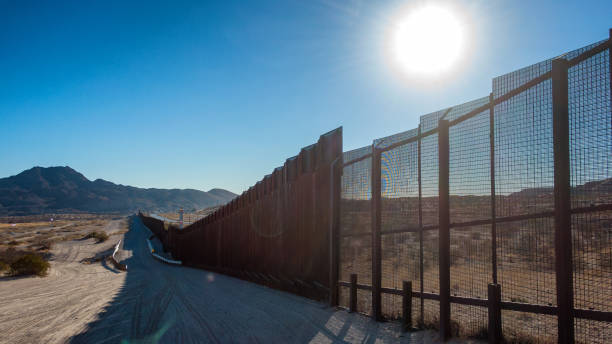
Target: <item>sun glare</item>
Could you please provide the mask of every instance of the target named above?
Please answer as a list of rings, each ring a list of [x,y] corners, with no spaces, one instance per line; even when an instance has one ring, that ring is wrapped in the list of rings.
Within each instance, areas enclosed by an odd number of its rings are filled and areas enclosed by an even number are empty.
[[[404,70],[414,75],[426,76],[437,75],[445,72],[455,65],[462,53],[464,42],[464,36],[463,27],[454,13],[443,7],[430,5],[422,8],[415,9],[400,21],[395,30],[392,44],[394,59]]]

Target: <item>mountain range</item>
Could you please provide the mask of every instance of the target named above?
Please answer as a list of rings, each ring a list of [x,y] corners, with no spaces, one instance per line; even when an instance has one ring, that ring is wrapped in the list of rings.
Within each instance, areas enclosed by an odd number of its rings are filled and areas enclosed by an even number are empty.
[[[214,188],[206,192],[193,189],[171,189],[141,188],[117,184],[101,179],[91,181],[80,173],[69,167],[33,167],[14,176],[0,179],[0,215],[24,215],[44,213],[90,212],[97,213],[130,213],[138,210],[149,211],[175,211],[181,207],[187,210],[198,209],[225,204],[238,195],[227,190]]]

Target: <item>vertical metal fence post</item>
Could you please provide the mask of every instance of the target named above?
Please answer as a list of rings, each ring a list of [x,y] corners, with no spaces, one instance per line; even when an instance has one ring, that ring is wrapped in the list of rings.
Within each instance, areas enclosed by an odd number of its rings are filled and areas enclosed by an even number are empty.
[[[558,315],[558,343],[573,343],[574,339],[572,255],[571,227],[570,178],[569,127],[568,92],[568,64],[566,59],[553,59],[552,64],[552,99],[553,121],[554,178],[555,231],[555,257]]]
[[[419,123],[418,130],[418,210],[419,232],[419,263],[420,285],[420,324],[423,325],[424,323],[424,296],[423,298],[424,290],[424,279],[423,275],[424,271],[423,236],[422,206],[422,197],[421,168],[421,126]]]
[[[330,306],[338,306],[338,290],[339,268],[339,251],[340,247],[339,243],[340,221],[340,186],[342,170],[342,152],[340,156],[333,161],[330,168],[331,169],[330,176],[330,210],[331,214],[330,223],[330,255],[329,278],[329,300]]]
[[[490,178],[491,200],[491,246],[492,278],[493,283],[497,285],[497,257],[496,246],[497,242],[496,239],[497,235],[496,228],[496,199],[495,176],[495,144],[494,121],[494,97],[493,93],[490,93],[489,97],[490,137]]]
[[[488,331],[489,343],[495,344],[500,343],[502,339],[501,318],[501,289],[499,284],[492,284],[494,283],[488,285]]]
[[[402,330],[406,331],[412,328],[412,281],[403,281],[402,296]]]
[[[372,304],[373,316],[376,321],[382,321],[381,302],[381,215],[381,151],[375,146],[372,147],[372,166],[371,187],[372,199],[371,204],[372,208],[371,212],[372,228],[371,230],[372,234]]]
[[[494,99],[493,92],[489,94],[490,151],[490,172],[491,204],[491,252],[492,274],[492,283],[488,285],[488,330],[490,343],[500,343],[502,338],[501,315],[501,288],[497,280],[497,253],[496,208],[495,170],[495,152]]]
[[[333,209],[339,205],[332,201],[331,209],[332,215],[330,226],[330,234],[329,232],[330,240],[329,245],[330,255],[329,278],[329,303],[332,307],[338,305],[338,290],[339,262],[339,235],[336,223],[335,209]],[[332,200],[335,198],[332,194]],[[332,179],[332,184],[334,183]]]
[[[351,274],[350,277],[350,284],[349,305],[349,312],[355,312],[357,308],[356,306],[357,302],[357,274]]]
[[[449,122],[446,120],[440,120],[438,126],[439,179],[439,276],[440,298],[440,335],[443,340],[449,339],[451,335],[450,316],[450,219],[449,196]]]

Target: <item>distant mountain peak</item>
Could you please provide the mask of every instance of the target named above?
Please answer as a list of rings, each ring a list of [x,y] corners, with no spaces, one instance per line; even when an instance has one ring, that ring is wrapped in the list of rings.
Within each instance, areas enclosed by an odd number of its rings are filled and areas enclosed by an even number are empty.
[[[216,188],[210,193],[198,190],[160,189],[146,189],[115,184],[100,178],[90,182],[84,175],[68,166],[59,166],[47,167],[35,166],[16,175],[6,178],[0,178],[0,215],[22,215],[47,212],[107,212],[124,213],[133,212],[139,209],[155,211],[173,211],[182,207],[188,209],[195,208],[200,209],[224,204],[233,199],[236,195],[226,190]]]
[[[229,201],[238,196],[238,195],[231,192],[227,190],[218,188],[212,188],[214,189],[210,189],[207,193],[220,197]]]
[[[36,166],[26,170],[25,170],[13,177],[35,176],[62,176],[74,178],[81,180],[89,181],[84,175],[79,172],[68,166],[56,166],[46,167]]]

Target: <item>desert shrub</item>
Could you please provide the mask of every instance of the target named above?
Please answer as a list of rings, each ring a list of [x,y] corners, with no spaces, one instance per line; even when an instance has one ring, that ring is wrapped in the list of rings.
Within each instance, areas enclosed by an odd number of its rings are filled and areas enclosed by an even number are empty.
[[[2,261],[9,265],[13,262],[17,260],[19,258],[31,252],[29,251],[21,250],[13,248],[15,247],[10,247],[6,250],[0,250],[0,261]]]
[[[27,254],[14,261],[10,266],[10,271],[11,275],[15,276],[26,275],[32,275],[45,276],[50,266],[51,265],[40,256],[33,254]]]
[[[0,273],[7,271],[11,270],[10,269],[10,265],[3,261],[0,261]]]
[[[90,233],[85,237],[88,238],[92,238],[96,239],[98,243],[106,241],[109,237],[107,233],[102,231],[95,231]]]

